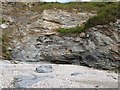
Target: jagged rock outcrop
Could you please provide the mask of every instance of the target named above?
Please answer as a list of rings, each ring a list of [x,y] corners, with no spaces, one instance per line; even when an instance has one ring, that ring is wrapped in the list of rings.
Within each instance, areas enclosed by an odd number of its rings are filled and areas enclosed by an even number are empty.
[[[71,63],[72,58],[68,58],[70,62],[66,61],[67,58],[64,57],[68,57],[69,57],[69,53],[68,56],[66,52],[68,52],[66,47],[69,47],[70,49],[69,45],[70,43],[72,46],[70,47],[74,47],[73,50],[74,52],[79,51],[83,51],[82,47],[80,46],[81,49],[79,50],[76,49],[79,48],[79,45],[73,45],[74,41],[73,42],[69,41],[69,37],[62,37],[58,35],[55,34],[57,34],[55,31],[56,29],[61,28],[66,28],[75,27],[79,25],[79,26],[83,24],[83,23],[89,19],[89,17],[93,16],[94,14],[89,13],[85,12],[86,13],[81,13],[69,12],[61,10],[44,10],[43,13],[38,16],[37,19],[30,23],[30,24],[25,23],[23,24],[22,25],[23,21],[20,20],[20,21],[18,24],[22,30],[21,30],[17,33],[20,34],[20,31],[23,36],[23,39],[22,37],[20,41],[18,44],[18,40],[14,40],[15,45],[16,43],[15,47],[19,47],[14,49],[12,54],[15,59],[24,61],[32,61],[34,62],[47,59],[47,60],[50,59],[49,57],[54,57],[56,58],[51,58],[52,59],[48,61],[53,61],[57,58],[59,58],[55,61],[60,60],[60,62],[62,58],[63,62],[66,62]],[[24,22],[30,22],[30,20],[28,18],[33,18],[33,16],[29,15],[29,16]],[[66,53],[66,56],[61,56],[62,53]],[[76,55],[75,57],[73,56],[76,60]],[[72,36],[71,39],[74,39]],[[32,11],[31,14],[33,14]],[[60,49],[59,50],[55,50],[58,49]],[[63,48],[61,49],[58,48]],[[17,19],[19,20],[19,18]],[[26,27],[25,26],[25,25],[26,24]],[[21,17],[22,19],[22,16]],[[61,19],[62,18],[64,19]],[[68,23],[69,22],[71,23]],[[24,30],[25,29],[27,30]]]
[[[119,67],[119,61],[120,55],[119,57],[118,42],[118,29],[113,27],[113,26],[108,25],[110,26],[104,25],[106,26],[100,26],[102,28],[98,28],[99,26],[89,29],[91,30],[86,31],[84,39],[83,37],[79,37],[82,35],[71,36],[71,35],[58,36],[54,35],[46,36],[41,36],[37,39],[38,43],[37,45],[36,43],[36,47],[39,48],[42,54],[43,60],[46,60],[51,61],[55,63],[61,63],[78,64],[85,65],[91,67],[99,68],[104,69],[112,69],[118,67]],[[116,26],[116,23],[115,24]]]
[[[69,28],[73,27],[80,26],[84,23],[90,18],[88,17],[94,16],[94,14],[86,12],[82,13],[80,12],[76,13],[78,12],[72,12],[72,13],[64,11],[65,10],[44,10],[42,14],[43,20],[50,22],[51,22],[61,25],[60,27],[63,28]]]
[[[84,13],[80,12],[76,13],[77,12],[68,12],[64,10],[57,9],[53,10],[49,9],[48,10],[44,10],[42,14],[40,16],[39,20],[36,21],[29,25],[28,24],[28,29],[32,29],[34,31],[37,29],[41,29],[36,31],[41,32],[51,32],[59,28],[70,28],[83,25],[83,23],[84,23],[91,17],[95,15],[95,14],[90,13],[86,12],[82,12]]]
[[[120,55],[119,57],[118,42],[118,28],[114,27],[114,26],[118,24],[115,23],[113,26],[109,25],[100,26],[100,25],[97,26],[89,29],[86,33],[83,33],[75,35],[55,35],[57,34],[49,35],[50,34],[43,35],[39,35],[39,36],[34,44],[34,46],[36,49],[32,55],[30,56],[34,55],[34,60],[31,59],[31,61],[49,61],[55,63],[73,64],[84,65],[101,69],[113,69],[117,67],[119,67],[119,61]],[[29,56],[27,60],[30,61]],[[22,54],[23,54],[23,52],[18,52]],[[25,57],[26,53],[24,53],[24,55]],[[82,35],[85,34],[84,36]],[[24,61],[24,58],[23,59]]]
[[[60,10],[56,9],[52,10],[48,9],[49,10],[45,10],[40,14],[36,12],[31,12],[33,11],[26,12],[20,11],[19,13],[19,17],[18,17],[13,14],[8,15],[4,13],[3,17],[6,20],[11,22],[9,19],[13,17],[13,15],[15,20],[11,20],[17,25],[12,24],[10,25],[12,29],[14,32],[12,33],[14,37],[13,41],[12,42],[12,46],[14,46],[12,52],[13,59],[14,59],[25,62],[34,62],[47,61],[55,63],[73,64],[84,65],[91,67],[93,67],[103,69],[111,69],[119,67],[120,58],[119,51],[119,47],[118,42],[119,44],[119,39],[118,35],[120,26],[120,20],[119,20],[115,23],[111,23],[108,25],[98,25],[94,27],[91,28],[85,32],[78,34],[66,35],[62,35],[54,31],[58,28],[69,28],[83,25],[89,18],[95,15],[90,13],[84,12],[83,13],[79,12],[78,13],[72,12],[68,12],[64,10]],[[20,21],[18,22],[15,21]],[[20,27],[18,28],[15,27]]]

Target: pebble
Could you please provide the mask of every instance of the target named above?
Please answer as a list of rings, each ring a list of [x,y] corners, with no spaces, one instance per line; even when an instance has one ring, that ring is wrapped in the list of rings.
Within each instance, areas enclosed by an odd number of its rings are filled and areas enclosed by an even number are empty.
[[[0,27],[4,29],[8,28],[8,25],[4,24],[1,24]]]
[[[71,76],[75,76],[81,74],[77,72],[74,73],[72,73]]]
[[[38,67],[35,69],[36,72],[41,73],[47,73],[52,72],[52,66],[50,65],[42,65]]]

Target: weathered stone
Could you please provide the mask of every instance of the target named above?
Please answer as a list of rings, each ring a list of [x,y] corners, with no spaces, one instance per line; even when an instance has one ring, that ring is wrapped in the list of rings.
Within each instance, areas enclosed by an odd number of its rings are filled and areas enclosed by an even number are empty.
[[[40,77],[32,75],[24,76],[20,76],[22,75],[14,77],[14,82],[13,83],[15,88],[27,88],[32,85],[36,83],[45,79],[45,77]]]
[[[35,69],[37,71],[35,72],[42,73],[49,73],[53,71],[52,66],[50,65],[42,65],[40,66]]]
[[[98,43],[98,45],[105,46],[103,45],[107,45],[114,44],[114,41],[109,37],[97,31],[98,32],[94,32],[94,35],[96,36],[94,36]]]
[[[89,40],[88,40],[88,45],[86,45],[86,49],[89,50],[94,50],[96,47],[95,43],[93,41]]]
[[[8,28],[8,25],[4,24],[1,24],[0,27],[4,29]]]
[[[97,25],[97,28],[102,28],[104,26],[100,25]]]
[[[89,29],[84,32],[79,34],[65,35],[59,34],[56,30],[56,29],[61,28],[70,28],[83,25],[89,18],[95,15],[88,12],[79,12],[73,11],[75,12],[69,12],[65,10],[53,9],[54,10],[47,9],[49,10],[44,10],[41,14],[36,11],[37,12],[34,12],[28,9],[28,12],[22,12],[21,10],[18,18],[12,11],[10,15],[8,14],[2,16],[4,17],[6,21],[10,21],[11,23],[7,24],[13,31],[12,35],[14,36],[13,40],[10,41],[13,43],[9,44],[14,47],[12,51],[12,53],[13,59],[29,63],[35,63],[35,62],[39,63],[42,61],[47,61],[56,63],[71,64],[77,64],[89,66],[94,67],[106,68],[113,67],[117,67],[118,63],[113,62],[114,60],[118,60],[119,58],[119,54],[118,47],[116,46],[119,41],[119,39],[118,34],[120,30],[119,29],[120,25],[119,24],[119,20],[117,20],[117,22],[110,26],[111,25],[98,25]],[[16,25],[12,24],[12,22],[16,22]],[[81,56],[85,58],[81,60]],[[85,57],[90,57],[86,60]],[[8,10],[11,12],[12,8]],[[91,58],[96,60],[92,61]],[[106,64],[107,62],[106,67],[105,66],[104,61]],[[97,49],[98,51],[95,50]]]
[[[80,74],[81,73],[76,72],[74,73],[72,73],[71,76],[76,76]]]
[[[77,53],[84,52],[85,51],[83,47],[79,45],[80,46],[74,46],[71,48],[73,53]]]
[[[80,36],[81,38],[85,38],[86,37],[85,33],[81,33]]]
[[[78,37],[73,40],[77,42],[78,42],[82,41],[82,39]]]
[[[44,10],[42,14],[44,20],[47,21],[51,22],[52,23],[59,24],[61,28],[70,28],[78,26],[80,26],[90,17],[94,15],[90,13],[89,14],[85,12],[86,13],[73,13],[67,12],[63,10]]]
[[[12,48],[10,47],[7,48],[8,51],[12,51]]]
[[[82,58],[83,61],[86,65],[87,67],[87,65],[91,67],[102,69],[115,69],[113,68],[119,67],[119,62],[115,60],[115,58],[109,53],[100,52],[99,50],[95,50],[90,52],[89,52],[83,55]]]
[[[92,29],[96,31],[99,30],[97,28],[93,27]]]
[[[111,45],[111,50],[114,52],[118,53],[118,49],[119,50],[117,45]]]

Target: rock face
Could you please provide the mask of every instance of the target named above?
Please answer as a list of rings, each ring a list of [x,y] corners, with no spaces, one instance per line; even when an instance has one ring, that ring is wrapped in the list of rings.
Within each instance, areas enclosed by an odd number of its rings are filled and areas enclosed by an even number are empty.
[[[41,15],[40,13],[30,11],[26,12],[24,12],[20,11],[20,16],[18,17],[13,14],[14,15],[3,15],[3,16],[6,20],[7,21],[14,16],[14,18],[13,22],[17,24],[19,28],[16,29],[15,25],[10,25],[13,29],[13,36],[15,36],[12,42],[12,43],[14,47],[12,53],[13,58],[20,61],[27,62],[33,62],[48,61],[54,63],[70,64],[85,65],[91,67],[93,67],[103,69],[111,69],[119,67],[120,57],[118,45],[119,41],[118,33],[119,33],[120,26],[120,22],[119,20],[115,23],[108,25],[99,25],[92,28],[91,28],[84,33],[68,35],[62,35],[54,31],[58,28],[69,28],[83,25],[91,16],[95,16],[93,14],[84,12],[84,13],[79,12],[77,13],[73,12],[69,12],[61,10],[44,10]],[[18,21],[20,22],[15,22]]]
[[[60,25],[60,27],[65,28],[69,28],[73,27],[80,26],[89,19],[89,17],[93,16],[93,14],[89,13],[85,12],[87,13],[82,13],[78,12],[80,13],[74,13],[76,12],[72,13],[61,10],[44,10],[42,14],[43,18],[43,20],[50,22],[52,22]]]
[[[83,57],[83,62],[87,65],[91,67],[97,68],[100,69],[98,68],[105,69],[112,69],[118,67],[119,67],[119,63],[111,53],[100,52],[99,50],[96,50],[92,51],[88,53],[87,53],[84,55],[83,55],[82,59]]]
[[[26,13],[27,16],[26,20],[20,20],[24,18],[23,16],[19,16],[18,20],[14,20],[16,21],[20,21],[16,24],[18,24],[20,31],[17,32],[19,33],[15,33],[15,34],[20,36],[20,40],[16,39],[12,40],[15,42],[13,42],[16,48],[13,50],[12,54],[13,58],[22,61],[33,62],[37,62],[43,60],[51,61],[57,63],[68,63],[70,64],[74,62],[75,64],[79,63],[78,56],[76,56],[76,51],[77,52],[84,52],[82,46],[79,46],[79,43],[74,43],[74,37],[65,36],[59,36],[54,30],[58,29],[59,28],[66,28],[75,27],[79,25],[80,26],[89,19],[89,17],[93,16],[94,14],[89,13],[85,12],[86,13],[81,13],[69,12],[61,10],[44,10],[43,13],[38,16],[37,16],[37,12],[34,17],[30,14],[34,14],[32,12]],[[76,38],[77,42],[79,42],[80,38],[78,38],[80,37]],[[75,53],[74,55],[71,54],[71,50]],[[5,16],[5,17],[9,22],[9,18]],[[38,18],[34,20],[33,18],[36,17]],[[31,19],[32,17],[33,22],[31,22],[31,21]],[[26,23],[30,22],[29,23],[29,24]],[[68,23],[69,22],[71,23]],[[23,23],[25,24],[22,24]]]

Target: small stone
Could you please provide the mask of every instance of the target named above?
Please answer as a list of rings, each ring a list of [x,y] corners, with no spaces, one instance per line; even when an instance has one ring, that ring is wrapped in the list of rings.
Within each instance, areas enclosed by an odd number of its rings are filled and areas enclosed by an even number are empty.
[[[72,73],[71,76],[75,76],[81,74],[77,72],[74,73]]]
[[[76,37],[74,41],[79,42],[81,41],[81,38],[77,37],[77,39]]]
[[[93,27],[92,29],[96,31],[99,30],[97,28]]]
[[[118,50],[119,50],[117,46],[115,45],[111,45],[111,49],[113,52],[117,52],[118,54]]]
[[[8,25],[4,24],[1,24],[0,27],[4,29],[8,28]]]
[[[105,25],[104,24],[104,28],[107,28],[109,26]]]
[[[110,22],[110,25],[114,25],[114,23],[112,22]]]
[[[52,72],[52,66],[50,65],[42,65],[38,67],[35,69],[38,73],[47,73]]]
[[[12,48],[10,47],[7,48],[8,51],[12,51]]]
[[[91,36],[88,34],[85,36],[88,38]]]
[[[100,25],[97,25],[97,28],[102,28],[104,26]]]
[[[86,37],[85,33],[81,33],[80,36],[81,38],[85,38]]]

